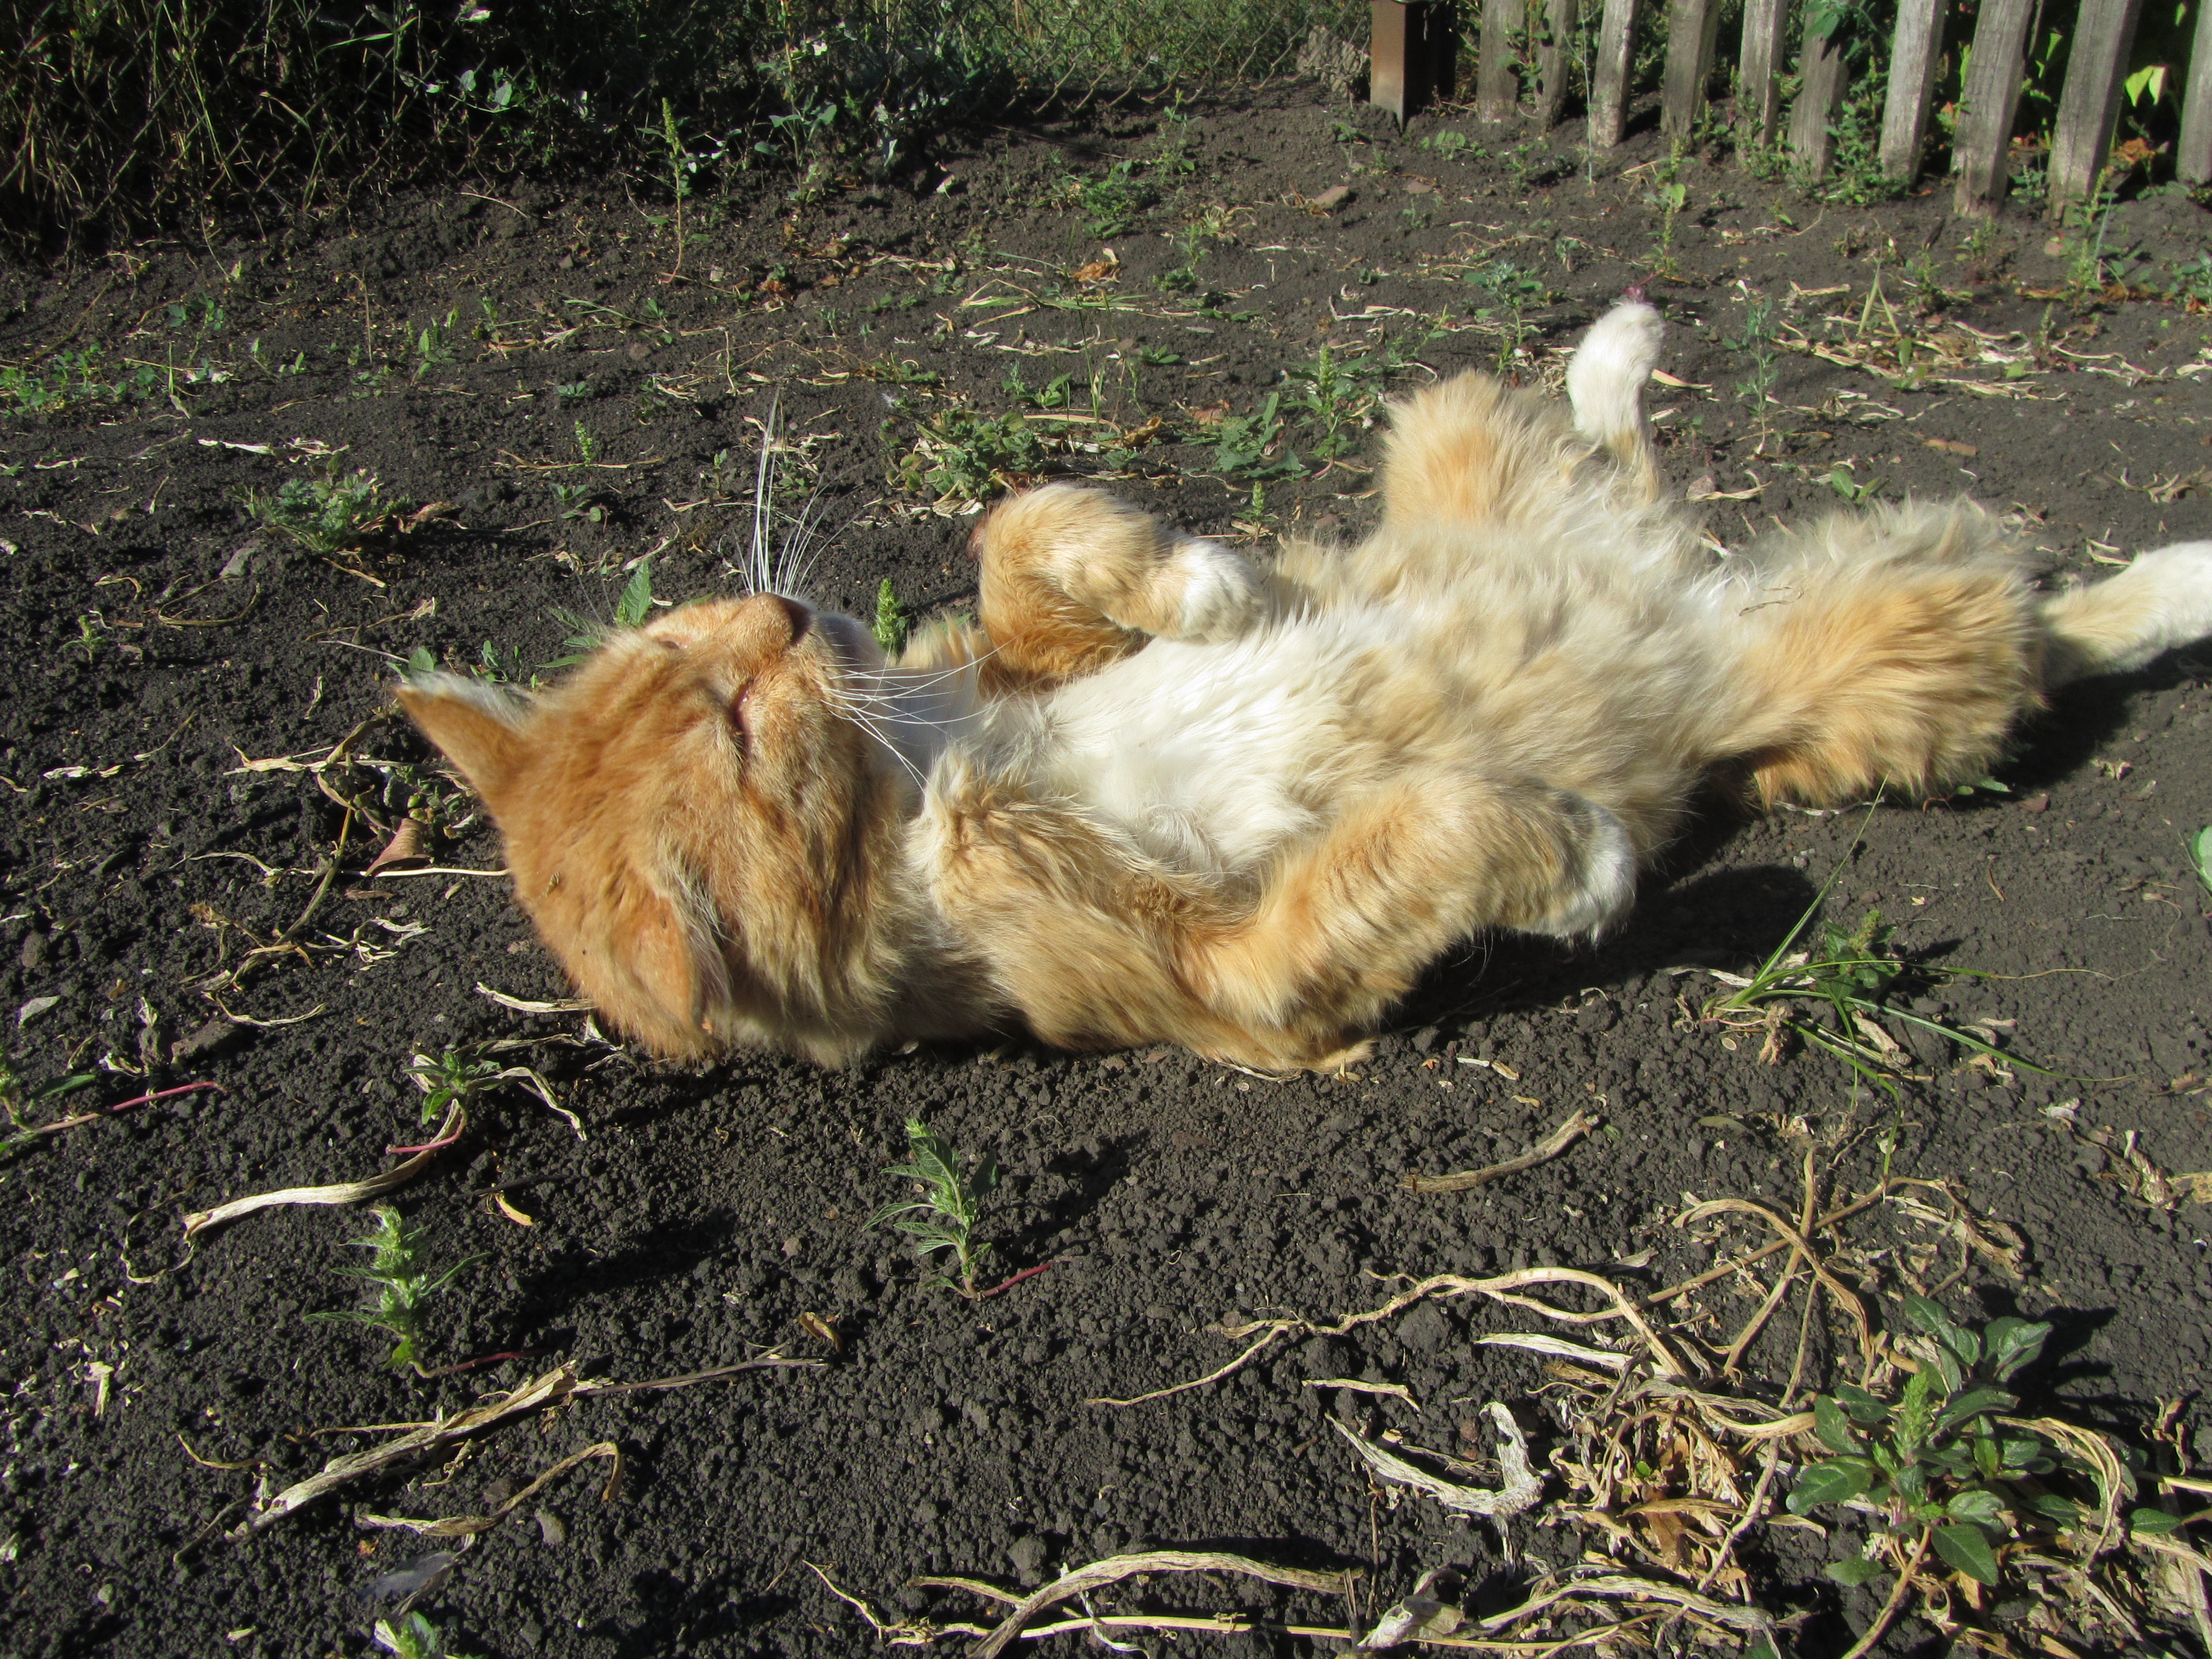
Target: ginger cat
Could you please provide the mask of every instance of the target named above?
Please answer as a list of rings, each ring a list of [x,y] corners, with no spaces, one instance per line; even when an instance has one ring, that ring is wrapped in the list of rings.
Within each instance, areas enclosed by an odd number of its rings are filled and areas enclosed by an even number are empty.
[[[1657,313],[1632,300],[1600,319],[1572,360],[1569,410],[1476,374],[1431,386],[1394,411],[1379,527],[1349,550],[1289,542],[1271,565],[1176,532],[1110,495],[1058,484],[1013,497],[980,526],[981,624],[938,623],[890,665],[861,624],[776,592],[696,602],[617,635],[564,683],[528,701],[465,676],[425,674],[399,690],[406,710],[481,796],[503,834],[519,898],[576,984],[624,1032],[671,1057],[766,1045],[835,1064],[881,1046],[1022,1028],[1070,1048],[1171,1042],[1218,1059],[1282,1070],[1340,1065],[1440,953],[1491,928],[1588,936],[1630,907],[1638,868],[1670,840],[1702,779],[1731,768],[1764,799],[1838,805],[1887,788],[1921,794],[1987,770],[2018,718],[2078,674],[2128,670],[2212,631],[2212,541],[2153,551],[2106,582],[2045,598],[2000,525],[1966,501],[1844,514],[1717,561],[1698,545],[1692,516],[1661,496],[1639,398],[1660,349]]]

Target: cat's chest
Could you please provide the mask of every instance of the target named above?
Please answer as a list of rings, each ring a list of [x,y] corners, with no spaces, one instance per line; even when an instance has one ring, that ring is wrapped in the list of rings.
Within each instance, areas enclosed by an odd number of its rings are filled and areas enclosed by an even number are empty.
[[[1059,691],[1046,707],[1044,755],[1048,787],[1135,836],[1151,853],[1188,864],[1237,866],[1264,858],[1285,840],[1313,829],[1329,794],[1323,778],[1359,738],[1360,710],[1352,706],[1352,690],[1370,677],[1358,671],[1389,652],[1391,630],[1387,613],[1360,611],[1285,624],[1224,645],[1194,646],[1157,640],[1136,656]]]

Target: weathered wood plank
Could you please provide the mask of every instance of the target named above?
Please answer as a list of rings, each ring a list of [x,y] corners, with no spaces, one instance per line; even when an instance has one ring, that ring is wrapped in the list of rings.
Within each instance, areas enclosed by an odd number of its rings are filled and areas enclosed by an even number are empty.
[[[1943,33],[1943,8],[1938,0],[1900,0],[1893,38],[1879,154],[1879,166],[1887,178],[1910,185],[1918,175],[1935,73]]]
[[[1477,117],[1481,122],[1504,122],[1514,114],[1519,99],[1512,36],[1520,13],[1525,15],[1526,0],[1483,0],[1477,78]]]
[[[1536,52],[1538,91],[1534,111],[1539,131],[1548,133],[1558,124],[1565,104],[1571,61],[1568,53],[1578,18],[1578,0],[1534,0],[1545,21]]]
[[[2139,14],[2140,0],[2082,0],[2054,131],[2049,174],[2048,212],[2056,219],[2069,203],[2084,198],[2095,191],[2104,168]]]
[[[1984,0],[1975,30],[1954,149],[1959,179],[1954,195],[1954,212],[1985,217],[1995,213],[2008,186],[2010,138],[2024,78],[2026,37],[2038,0]]]
[[[1593,148],[1608,149],[1619,144],[1625,126],[1638,0],[1605,0],[1593,76],[1595,83],[1589,117],[1589,142]]]
[[[1801,87],[1791,112],[1790,144],[1803,168],[1813,179],[1825,178],[1832,162],[1834,143],[1830,129],[1846,97],[1848,77],[1843,52],[1826,35],[1807,36],[1801,41]]]
[[[1668,44],[1662,85],[1662,131],[1670,137],[1685,137],[1691,132],[1704,106],[1706,82],[1709,78],[1720,10],[1718,0],[1668,0]]]
[[[2184,93],[2183,122],[2176,151],[2177,176],[2183,183],[2195,185],[2212,183],[2212,5],[2199,4],[2189,72]]]
[[[1779,110],[1779,95],[1788,0],[1746,0],[1739,64],[1737,131],[1740,146],[1745,151],[1771,145],[1776,132]]]

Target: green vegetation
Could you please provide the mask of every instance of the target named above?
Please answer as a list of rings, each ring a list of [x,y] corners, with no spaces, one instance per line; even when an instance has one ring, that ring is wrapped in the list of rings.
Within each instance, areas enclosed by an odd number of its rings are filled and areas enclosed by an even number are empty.
[[[88,346],[59,352],[37,364],[0,366],[0,416],[26,416],[57,414],[87,404],[118,404],[150,396],[161,384],[161,375],[151,365],[134,365],[128,374],[112,374],[105,368],[99,347]]]
[[[248,492],[246,509],[266,526],[288,536],[314,552],[326,556],[355,550],[386,528],[393,516],[406,510],[404,501],[383,497],[379,479],[365,469],[345,474],[334,467],[322,477],[288,478],[275,493]]]
[[[8,1122],[7,1132],[0,1136],[0,1158],[4,1158],[34,1144],[42,1138],[41,1127],[30,1120],[30,1113],[52,1101],[89,1086],[97,1080],[95,1073],[72,1073],[34,1086],[25,1082],[10,1060],[0,1057],[0,1111],[4,1111]]]
[[[949,1254],[959,1273],[957,1283],[948,1275],[943,1280],[971,1297],[976,1295],[975,1274],[992,1250],[988,1243],[978,1242],[974,1235],[984,1205],[999,1182],[997,1165],[987,1154],[964,1178],[959,1172],[957,1152],[919,1119],[908,1119],[906,1127],[911,1162],[891,1167],[886,1173],[918,1182],[922,1189],[920,1196],[884,1206],[868,1219],[867,1228],[889,1222],[893,1229],[914,1239],[915,1254],[926,1261],[941,1253]]]
[[[1777,326],[1779,307],[1763,293],[1739,283],[1739,297],[1745,308],[1739,332],[1721,337],[1723,345],[1749,358],[1750,369],[1735,389],[1739,398],[1750,405],[1753,421],[1759,435],[1758,453],[1765,450],[1771,438],[1771,412],[1777,402],[1772,393],[1779,374]]]
[[[1047,458],[1043,444],[1018,411],[991,416],[961,407],[949,407],[922,416],[902,400],[893,408],[913,417],[917,431],[910,450],[893,462],[893,482],[941,502],[983,500],[1016,486],[1037,472]],[[885,436],[889,437],[892,422],[885,421]]]
[[[1286,70],[1315,23],[1349,38],[1364,21],[1345,0],[1309,0],[1279,9],[1254,0],[1200,0],[1171,9],[1058,0],[993,0],[955,8],[941,0],[892,0],[855,14],[812,0],[745,0],[711,8],[665,0],[578,0],[563,7],[426,6],[418,0],[337,14],[312,0],[247,0],[225,6],[177,7],[161,0],[29,0],[11,40],[20,58],[0,84],[0,125],[16,136],[16,167],[0,187],[0,223],[19,244],[95,239],[256,204],[285,212],[465,169],[634,172],[659,179],[683,240],[686,199],[717,177],[765,163],[801,172],[800,196],[819,193],[838,173],[885,169],[912,140],[967,114],[1079,100],[1089,88],[1143,91]]]
[[[372,1636],[376,1647],[401,1659],[472,1659],[447,1645],[447,1638],[441,1630],[419,1612],[409,1611],[395,1621],[379,1619],[373,1626]]]
[[[2010,1540],[2075,1524],[2081,1519],[2081,1505],[2044,1484],[2063,1462],[2057,1450],[2033,1426],[2005,1418],[2020,1402],[2000,1386],[2037,1358],[2052,1327],[2008,1316],[1993,1321],[1978,1333],[1960,1327],[1933,1300],[1909,1294],[1905,1310],[1929,1340],[1920,1346],[1919,1365],[1893,1401],[1847,1383],[1814,1401],[1815,1433],[1833,1455],[1803,1469],[1787,1498],[1787,1507],[1800,1516],[1828,1505],[1851,1504],[1874,1516],[1874,1533],[1864,1554],[1828,1565],[1828,1576],[1847,1585],[1864,1583],[1886,1570],[1907,1572],[1930,1546],[1943,1563],[1987,1587],[2000,1583],[2002,1551]]]
[[[871,631],[887,658],[895,659],[903,651],[908,636],[909,619],[907,611],[898,599],[890,578],[886,577],[881,580]]]
[[[366,1280],[374,1291],[370,1307],[313,1313],[306,1316],[313,1322],[359,1323],[383,1331],[394,1339],[395,1346],[385,1362],[394,1369],[413,1368],[420,1376],[421,1316],[425,1303],[451,1285],[461,1272],[483,1259],[481,1255],[466,1257],[441,1272],[433,1271],[425,1261],[421,1232],[394,1207],[375,1206],[370,1211],[376,1224],[371,1232],[349,1243],[373,1253],[368,1266],[345,1269],[349,1275]]]

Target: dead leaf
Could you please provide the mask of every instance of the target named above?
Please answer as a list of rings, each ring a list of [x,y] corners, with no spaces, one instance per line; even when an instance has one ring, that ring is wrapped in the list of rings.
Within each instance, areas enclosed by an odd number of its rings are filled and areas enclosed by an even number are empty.
[[[372,876],[386,868],[421,866],[428,862],[428,854],[422,848],[427,828],[417,818],[407,817],[401,820],[388,842],[367,867],[364,873]]]
[[[1971,459],[1978,457],[1978,450],[1977,446],[1961,441],[1941,438],[1923,438],[1924,446],[1943,452]]]

